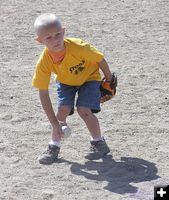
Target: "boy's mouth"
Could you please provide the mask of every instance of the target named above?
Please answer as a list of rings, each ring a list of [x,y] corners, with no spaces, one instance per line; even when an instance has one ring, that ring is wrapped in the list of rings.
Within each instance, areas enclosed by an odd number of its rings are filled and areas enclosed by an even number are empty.
[[[60,44],[56,44],[58,45],[55,45],[52,47],[56,48],[60,47]]]

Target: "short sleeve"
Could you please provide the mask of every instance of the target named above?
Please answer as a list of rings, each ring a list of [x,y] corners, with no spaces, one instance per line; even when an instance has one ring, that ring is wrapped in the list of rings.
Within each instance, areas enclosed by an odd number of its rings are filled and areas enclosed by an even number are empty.
[[[99,62],[104,58],[104,54],[102,53],[98,50],[92,45],[88,43],[85,43],[84,41],[83,48],[83,55],[84,59],[90,62]]]
[[[50,64],[48,60],[47,55],[45,55],[45,50],[41,55],[36,65],[35,71],[33,77],[32,82],[32,86],[33,86],[40,89],[48,89],[48,88],[50,81],[51,73]]]

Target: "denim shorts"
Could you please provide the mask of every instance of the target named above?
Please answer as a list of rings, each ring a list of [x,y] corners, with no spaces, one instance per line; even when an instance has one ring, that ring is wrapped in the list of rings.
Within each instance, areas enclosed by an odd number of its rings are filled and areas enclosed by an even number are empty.
[[[91,81],[87,82],[80,86],[72,86],[63,84],[57,81],[56,84],[58,100],[58,107],[65,105],[74,108],[74,104],[75,105],[78,107],[84,107],[88,108],[92,110],[92,112],[96,113],[100,111],[100,96],[101,98],[100,89],[100,81]]]

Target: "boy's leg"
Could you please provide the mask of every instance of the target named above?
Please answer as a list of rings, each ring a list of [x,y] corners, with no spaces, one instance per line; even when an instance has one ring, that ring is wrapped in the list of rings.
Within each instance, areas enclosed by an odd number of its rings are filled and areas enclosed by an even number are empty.
[[[99,111],[100,111],[100,82],[98,81],[89,81],[91,82],[87,82],[81,86],[78,90],[78,97],[76,105],[77,105],[77,110],[80,116],[84,121],[85,122],[87,127],[93,138],[94,139],[100,138],[101,136],[100,126],[97,118],[92,112],[92,110]]]
[[[88,82],[81,86],[78,91],[77,110],[80,116],[84,121],[92,137],[91,142],[91,151],[95,153],[100,156],[102,156],[110,152],[110,151],[104,139],[101,134],[99,122],[97,118],[92,112],[92,110],[100,111],[100,91],[99,86],[100,88],[100,83],[96,81],[91,81],[93,82]]]
[[[96,116],[92,113],[91,109],[83,107],[78,107],[77,109],[78,113],[80,116],[84,121],[93,139],[96,140],[99,138],[101,138],[101,134],[99,122]]]
[[[57,82],[56,84],[57,88],[58,98],[58,111],[56,115],[58,120],[59,121],[60,121],[61,126],[66,124],[66,118],[69,114],[71,110],[72,107],[74,107],[74,99],[76,91],[74,87],[68,86]],[[49,143],[47,150],[41,155],[40,155],[38,159],[41,164],[50,164],[54,162],[57,160],[59,152],[60,152],[60,140],[56,139],[57,138],[55,135],[55,131],[53,131],[52,134],[52,139]]]
[[[50,164],[56,161],[58,157],[58,155],[60,151],[60,140],[57,140],[55,139],[56,137],[54,133],[54,131],[52,131],[52,137],[51,141],[50,141],[48,146],[47,151],[46,151],[40,155],[38,159],[41,164]],[[62,106],[58,108],[58,110],[57,115],[56,115],[59,122],[61,126],[66,125],[67,125],[66,122],[66,118],[69,114],[71,109],[71,107],[67,106]]]
[[[71,107],[71,106],[64,105],[59,107],[58,106],[58,110],[56,116],[58,120],[61,124],[62,125],[68,125],[66,123],[66,119],[68,115],[69,115],[72,108]]]
[[[91,160],[96,159],[98,159],[104,156],[110,152],[110,150],[105,141],[104,137],[101,136],[100,128],[98,120],[96,116],[92,113],[90,109],[86,108],[78,107],[78,109],[77,109],[80,116],[84,121],[85,122],[88,129],[92,137],[90,142],[91,144],[90,151],[86,157],[86,158]]]
[[[58,110],[56,116],[61,125],[66,125],[66,119],[69,114],[72,113],[74,106],[74,101],[77,89],[76,88],[76,87],[63,84],[59,82],[56,82],[57,94],[58,106]]]

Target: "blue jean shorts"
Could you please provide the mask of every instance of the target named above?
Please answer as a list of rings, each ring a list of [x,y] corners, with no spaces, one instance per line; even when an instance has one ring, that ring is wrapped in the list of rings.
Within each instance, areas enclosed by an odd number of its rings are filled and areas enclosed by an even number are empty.
[[[71,86],[63,84],[57,81],[56,84],[58,100],[58,107],[65,105],[74,108],[74,104],[75,105],[78,107],[84,107],[88,108],[92,110],[92,112],[96,113],[100,111],[100,96],[101,98],[100,90],[100,86],[101,82],[99,81],[91,81],[87,82],[80,86]]]

